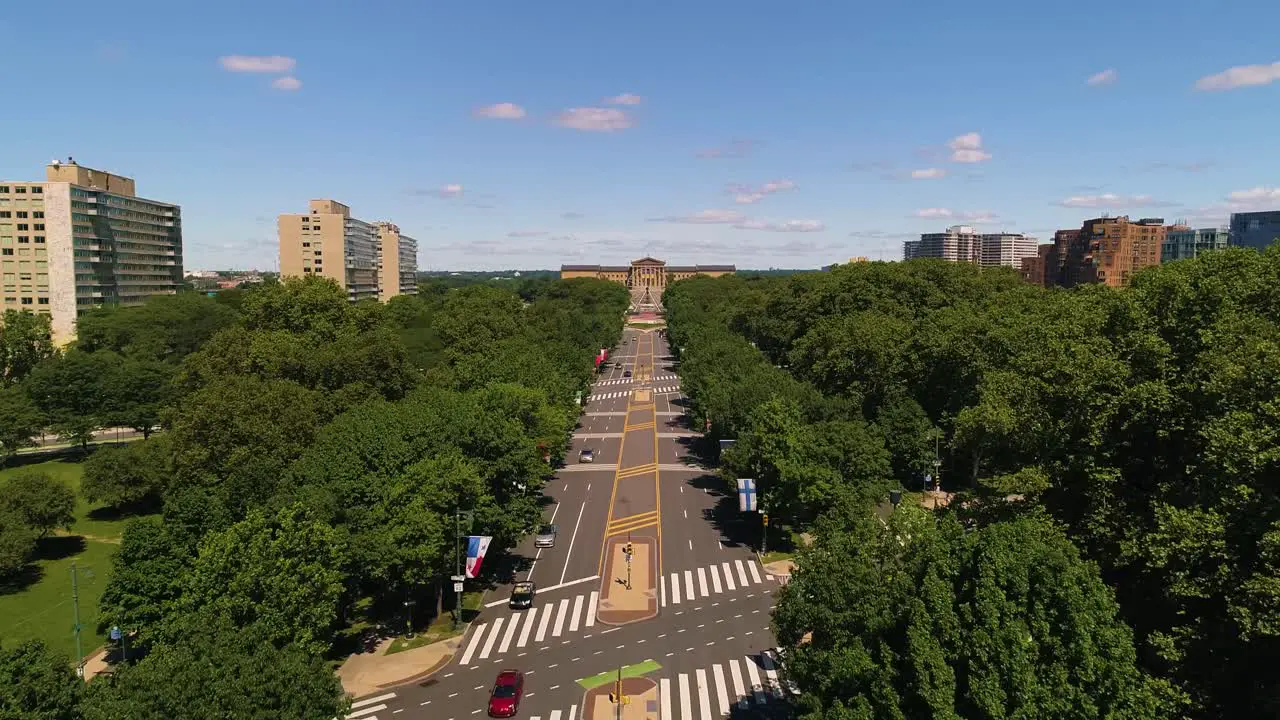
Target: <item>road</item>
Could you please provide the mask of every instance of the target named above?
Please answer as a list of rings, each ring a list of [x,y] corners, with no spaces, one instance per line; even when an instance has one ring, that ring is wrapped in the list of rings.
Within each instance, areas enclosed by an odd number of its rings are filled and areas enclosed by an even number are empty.
[[[658,689],[656,707],[624,706],[623,719],[698,720],[767,712],[788,694],[779,684],[770,617],[780,580],[767,574],[740,535],[755,526],[739,522],[736,500],[722,491],[722,482],[698,463],[667,341],[659,332],[628,329],[594,387],[573,438],[567,462],[545,489],[552,502],[544,516],[560,527],[555,547],[535,550],[531,538],[514,551],[528,561],[514,579],[535,581],[539,589],[533,609],[513,612],[506,605],[508,586],[489,592],[485,608],[467,630],[459,653],[448,666],[424,682],[398,687],[358,701],[348,717],[369,720],[414,717],[453,720],[485,717],[489,690],[499,669],[518,669],[526,674],[525,696],[516,717],[537,720],[613,720],[614,712],[587,711],[592,704],[580,680],[652,660],[645,677]],[[634,543],[636,572],[631,589],[626,589],[622,544]],[[580,450],[594,449],[595,463],[577,463]]]

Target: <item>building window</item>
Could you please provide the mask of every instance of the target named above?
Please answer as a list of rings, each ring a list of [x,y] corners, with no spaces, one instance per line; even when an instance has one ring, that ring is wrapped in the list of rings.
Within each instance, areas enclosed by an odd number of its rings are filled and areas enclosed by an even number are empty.
[[[10,218],[12,214],[10,211],[0,211],[0,218]]]
[[[27,218],[28,216],[28,212],[26,211],[17,211],[16,213],[16,217],[19,218]]]
[[[14,250],[11,248],[3,248],[0,252],[5,256],[10,256],[14,255]]]
[[[21,305],[32,305],[34,300],[30,297],[21,297]]]
[[[38,304],[43,305],[48,305],[49,303],[49,298],[47,297],[42,297],[38,298]]]
[[[311,243],[309,242],[303,242],[302,245],[302,247],[306,248],[311,246]]]
[[[18,243],[23,244],[29,243],[30,240],[28,236],[18,236]]]
[[[14,189],[14,193],[17,194],[26,194],[27,191],[25,187],[17,187],[15,188]]]
[[[37,186],[31,189],[33,194],[42,194],[43,187]]]
[[[35,223],[34,226],[34,230],[39,231],[44,231],[45,229],[45,224],[43,223]]]
[[[33,218],[42,219],[45,217],[44,211],[33,211],[32,216]]]
[[[46,240],[45,236],[34,236],[34,242],[38,244],[44,244]]]
[[[17,231],[29,231],[29,225],[24,223],[17,224]]]
[[[8,193],[10,190],[9,186],[0,186],[0,193]]]

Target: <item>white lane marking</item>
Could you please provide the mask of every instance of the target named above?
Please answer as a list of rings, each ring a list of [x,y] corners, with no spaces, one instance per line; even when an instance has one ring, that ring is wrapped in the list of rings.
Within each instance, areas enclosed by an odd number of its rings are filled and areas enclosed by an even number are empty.
[[[498,649],[499,654],[506,653],[509,649],[522,616],[520,615],[513,615],[505,633]]]
[[[687,597],[691,600],[696,599],[698,595],[695,595],[693,583],[693,576],[692,571],[686,570],[684,572],[685,588]]]
[[[540,609],[535,607],[529,610],[527,616],[526,621],[517,641],[517,647],[522,648],[526,646],[530,636],[531,631],[535,623],[537,611]]]
[[[577,708],[576,704],[571,706],[568,716],[566,720],[575,720],[576,716]]]
[[[696,683],[701,717],[709,719],[711,716],[709,690],[706,673],[704,669],[696,669]]]
[[[666,576],[660,576],[660,606],[664,608],[667,604],[666,589]]]
[[[483,634],[488,625],[482,623],[475,629],[471,639],[461,659],[461,664],[465,665],[469,663]]]
[[[757,568],[759,563],[752,561],[747,562],[754,583],[758,584],[762,582],[761,577]]]
[[[569,565],[569,560],[571,556],[582,516],[585,509],[586,502],[584,501],[581,507],[568,548],[566,553],[564,566],[560,580],[561,585],[565,582],[565,579]]]
[[[748,582],[743,562],[740,560],[735,560],[735,564],[740,582],[739,584],[744,588],[748,586]]]
[[[725,581],[728,591],[733,591],[736,589],[730,565],[727,561],[722,563],[722,569],[723,567]]]
[[[547,587],[537,589],[539,593],[544,593],[600,579],[598,574],[592,576],[586,577]],[[484,604],[486,608],[494,607],[508,603],[509,599],[503,599]]]
[[[585,620],[585,627],[589,628],[594,625],[596,618],[598,602],[598,591],[592,591],[590,594],[587,613]]]
[[[734,695],[738,700],[740,707],[746,707],[745,697],[746,693],[740,668],[738,659],[732,659],[729,661],[732,684],[733,682]]]
[[[704,568],[697,568],[697,572],[699,587],[699,591],[702,597],[707,597],[709,594],[706,574]]]
[[[678,679],[680,696],[681,720],[692,720],[692,710],[688,675],[683,673],[678,675]]]
[[[560,710],[556,710],[551,713],[549,720],[560,720],[562,713]],[[555,689],[554,687],[550,689]]]
[[[387,700],[397,697],[396,693],[392,692],[358,701],[352,703],[351,709],[353,710],[373,704],[381,703]]]
[[[558,637],[562,635],[565,620],[568,613],[570,598],[563,598],[560,603],[552,634],[553,637]]]
[[[379,704],[377,705],[369,706],[356,711],[352,712],[346,716],[347,720],[351,720],[357,718],[363,718],[363,720],[377,720],[376,717],[365,717],[372,713],[387,709],[387,704]]]
[[[537,548],[536,550],[535,557],[526,575],[525,580],[528,581],[532,580],[533,575],[536,568],[537,563],[540,559],[543,548]],[[553,523],[556,515],[560,506],[560,503],[556,503],[551,517],[548,522]]]
[[[710,568],[711,579],[714,592],[718,594],[722,592],[722,588],[718,566],[713,564]]]
[[[681,600],[680,591],[680,583],[678,573],[672,573],[671,576],[672,584],[671,582],[672,604],[680,604]]]
[[[575,597],[569,628],[569,632],[576,632],[578,629],[580,621],[580,617],[583,606],[583,595],[579,595]]]
[[[494,622],[493,629],[487,639],[479,656],[479,659],[486,659],[490,657],[493,648],[496,641],[501,632],[501,629],[506,618],[497,618]]]
[[[722,665],[718,664],[713,664],[712,671],[720,713],[724,715],[729,713],[729,703],[725,678]]]
[[[753,658],[747,657],[744,661],[754,697],[755,701],[759,704],[765,702],[765,697],[761,680],[756,664]]]
[[[542,642],[546,634],[551,618],[554,613],[554,606],[543,606],[544,613],[540,622],[535,638],[535,642]]]
[[[772,656],[770,652],[766,650],[761,652],[761,657],[765,672],[771,691],[776,698],[783,698],[783,690],[779,681],[777,669]]]
[[[672,720],[671,683],[667,677],[660,680],[660,686],[659,690],[660,694],[660,720]]]
[[[693,547],[691,539],[688,542],[689,549],[693,551]]]

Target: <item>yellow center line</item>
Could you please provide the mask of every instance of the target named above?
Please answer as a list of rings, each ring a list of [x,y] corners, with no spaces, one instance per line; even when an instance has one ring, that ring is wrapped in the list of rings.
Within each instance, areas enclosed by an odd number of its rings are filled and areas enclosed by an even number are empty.
[[[647,522],[655,520],[656,512],[652,512],[643,513],[623,518],[614,519],[609,522],[609,527],[618,526],[623,526],[637,522],[643,521]]]
[[[619,468],[615,473],[611,494],[606,517],[607,522],[611,519],[615,504],[618,487],[618,482],[624,470],[620,467],[624,456],[626,439],[626,434],[625,422],[630,419],[631,405],[631,397],[629,394],[624,423],[624,430],[620,445],[618,458]],[[605,572],[603,568],[605,553],[609,539],[606,531],[606,535],[602,542],[598,565],[597,575],[601,575]]]
[[[631,533],[639,530],[658,526],[657,521],[651,519],[633,525],[620,527],[610,527],[607,532],[607,536],[611,537],[625,533]]]
[[[655,520],[658,538],[658,558],[657,577],[663,577],[663,563],[661,515],[661,505],[659,475],[657,468],[659,462],[658,449],[658,433],[656,425],[656,406],[654,410],[653,436],[654,460]],[[654,362],[655,358],[654,351],[654,336],[649,334],[650,348],[649,366],[651,370],[655,368]]]
[[[615,479],[624,479],[647,474],[651,472],[655,472],[657,468],[656,465],[644,465],[628,468],[620,468],[616,473]]]

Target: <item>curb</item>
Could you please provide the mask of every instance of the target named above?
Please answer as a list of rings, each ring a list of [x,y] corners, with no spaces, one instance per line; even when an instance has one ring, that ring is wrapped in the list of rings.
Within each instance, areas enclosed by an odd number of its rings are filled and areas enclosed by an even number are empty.
[[[446,667],[452,662],[455,652],[443,657],[431,668],[419,674],[398,680],[376,686],[379,690],[388,689],[405,685],[417,683],[430,677]]]

